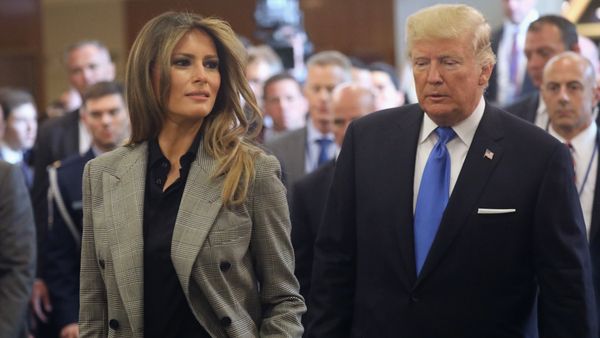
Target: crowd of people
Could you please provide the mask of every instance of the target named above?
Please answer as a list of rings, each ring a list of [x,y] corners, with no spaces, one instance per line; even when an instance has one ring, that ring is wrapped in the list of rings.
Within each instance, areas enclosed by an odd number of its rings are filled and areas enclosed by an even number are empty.
[[[597,45],[578,34],[574,24],[559,15],[538,15],[534,0],[502,0],[506,21],[493,31],[481,13],[468,5],[435,5],[412,14],[406,22],[409,84],[401,82],[398,69],[381,61],[370,62],[332,50],[317,51],[289,70],[269,45],[245,46],[226,21],[191,13],[166,12],[148,21],[132,44],[122,83],[115,81],[117,73],[107,46],[96,40],[81,40],[66,48],[63,59],[69,88],[40,115],[30,93],[14,87],[0,89],[0,338],[163,337],[599,337],[600,291],[600,182],[598,178],[600,71]]]

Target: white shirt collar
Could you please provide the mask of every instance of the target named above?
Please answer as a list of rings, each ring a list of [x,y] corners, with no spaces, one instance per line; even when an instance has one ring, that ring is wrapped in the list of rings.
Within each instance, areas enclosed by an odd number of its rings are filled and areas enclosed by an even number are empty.
[[[478,126],[485,110],[485,101],[482,96],[474,111],[465,119],[452,127],[460,140],[469,147],[471,144]],[[423,143],[438,126],[435,122],[433,122],[425,112],[419,143]]]
[[[328,138],[333,141],[334,140],[333,133],[323,134],[314,126],[312,120],[309,119],[307,125],[307,140],[308,144],[315,144],[317,140],[324,138]]]
[[[517,27],[518,25],[519,32],[520,34],[526,32],[530,24],[534,21],[539,17],[539,13],[535,9],[530,11],[526,17],[518,24],[516,24],[509,20],[508,19],[504,20],[503,27],[504,25],[504,32],[506,33],[510,33],[514,32],[516,26]]]
[[[12,150],[9,146],[4,143],[3,142],[0,146],[0,148],[1,156],[3,160],[12,164],[20,163],[23,159],[23,153],[22,151],[18,151]]]
[[[597,133],[597,125],[593,119],[589,126],[578,134],[572,139],[569,142],[572,146],[575,153],[580,154],[586,156],[583,154],[590,154],[593,152],[595,145]],[[566,140],[558,134],[550,123],[549,129],[549,133],[561,142],[566,144]]]

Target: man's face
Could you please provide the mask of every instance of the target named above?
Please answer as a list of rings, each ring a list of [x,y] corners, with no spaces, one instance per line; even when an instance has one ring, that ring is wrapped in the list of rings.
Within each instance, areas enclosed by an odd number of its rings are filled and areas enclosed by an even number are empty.
[[[89,87],[94,84],[101,81],[113,81],[115,76],[114,64],[111,62],[110,57],[106,51],[100,49],[96,46],[92,44],[87,44],[71,51],[68,56],[67,65],[68,78],[71,85],[81,94]]]
[[[261,60],[257,60],[253,62],[248,64],[245,70],[245,74],[249,84],[251,88],[254,93],[256,98],[259,103],[263,102],[263,86],[265,81],[272,75],[269,65],[265,62]]]
[[[122,96],[118,94],[111,94],[99,98],[89,99],[84,103],[82,118],[92,137],[92,141],[94,145],[104,152],[112,150],[117,146],[123,142],[129,133],[129,123],[128,114]]]
[[[297,129],[303,127],[305,123],[308,104],[306,100],[302,94],[300,86],[294,80],[288,79],[284,79],[269,84],[264,94],[264,106],[265,114],[272,117],[273,122],[273,126],[276,131],[281,131]]]
[[[381,71],[372,71],[371,74],[373,86],[376,94],[376,109],[378,110],[396,107],[401,106],[404,102],[404,98],[399,90],[397,90],[389,75],[385,72]]]
[[[347,128],[351,122],[374,111],[375,109],[374,100],[369,93],[364,92],[360,93],[352,92],[343,92],[332,101],[332,108],[334,115],[334,125],[333,130],[335,138],[336,144],[341,147]]]
[[[4,140],[9,147],[14,150],[20,150],[24,151],[32,148],[36,138],[37,130],[37,111],[35,107],[32,103],[25,103],[13,109],[6,122]]]
[[[550,24],[544,24],[536,31],[531,31],[527,32],[525,46],[525,54],[527,58],[527,71],[532,80],[533,83],[538,89],[542,83],[543,71],[544,67],[550,58],[566,50],[561,38],[560,30],[555,26]]]
[[[308,68],[306,82],[304,88],[304,94],[308,101],[310,118],[316,123],[321,123],[328,124],[333,120],[333,116],[330,105],[333,89],[339,84],[345,81],[346,77],[343,68],[336,65],[313,65]]]
[[[470,36],[464,36],[457,39],[436,39],[415,41],[411,53],[411,58],[418,100],[421,107],[435,123],[441,126],[452,126],[468,117],[473,112],[479,101],[489,78],[492,69],[491,65],[483,66],[476,60],[473,49]]]
[[[570,134],[575,135],[586,128],[592,120],[592,112],[597,102],[595,95],[596,86],[589,75],[586,78],[585,69],[585,63],[571,58],[563,58],[551,64],[544,74],[543,83],[541,87],[541,93],[546,105],[550,120],[554,129],[562,135]]]
[[[505,17],[515,24],[521,23],[530,11],[531,11],[535,4],[535,0],[503,0],[501,1]]]

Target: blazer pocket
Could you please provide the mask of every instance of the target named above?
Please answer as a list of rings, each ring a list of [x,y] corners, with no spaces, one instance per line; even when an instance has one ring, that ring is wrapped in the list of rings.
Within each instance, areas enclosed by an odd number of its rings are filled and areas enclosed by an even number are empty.
[[[218,230],[212,229],[208,235],[208,240],[211,247],[226,246],[233,245],[239,243],[248,242],[250,238],[252,229],[252,223],[249,221],[238,225],[233,225],[229,227],[225,228],[219,227]]]
[[[485,208],[478,208],[477,213],[477,214],[484,215],[492,215],[505,214],[509,214],[516,213],[516,209],[508,208],[503,209]]]

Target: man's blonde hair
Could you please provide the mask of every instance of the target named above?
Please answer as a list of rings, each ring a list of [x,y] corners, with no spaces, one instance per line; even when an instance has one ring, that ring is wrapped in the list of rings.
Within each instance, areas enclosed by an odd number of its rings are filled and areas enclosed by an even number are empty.
[[[441,4],[425,8],[409,16],[407,21],[406,38],[408,51],[410,56],[415,41],[439,39],[458,39],[469,35],[470,33],[473,43],[473,51],[476,58],[481,65],[494,65],[496,61],[495,56],[491,48],[490,37],[491,28],[481,13],[475,9],[469,6],[460,4]]]

